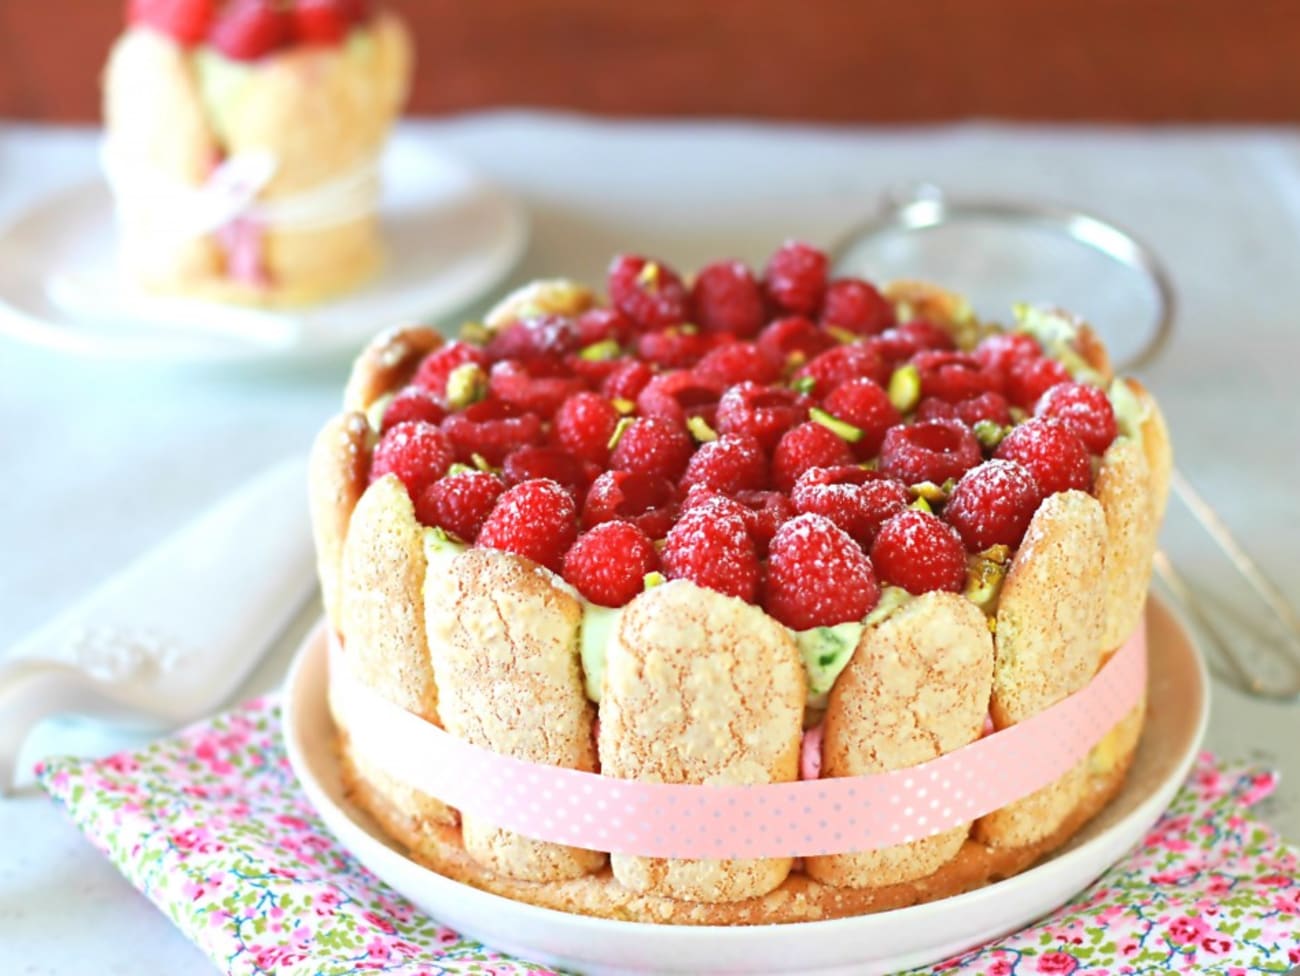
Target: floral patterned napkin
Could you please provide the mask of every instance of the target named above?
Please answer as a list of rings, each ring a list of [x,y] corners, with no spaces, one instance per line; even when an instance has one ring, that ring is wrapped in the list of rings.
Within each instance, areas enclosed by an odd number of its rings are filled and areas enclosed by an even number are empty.
[[[408,976],[546,973],[555,971],[497,953],[430,920],[372,876],[332,840],[296,783],[281,742],[279,707],[273,699],[259,699],[137,752],[95,761],[70,758],[47,762],[38,769],[41,784],[89,838],[224,971],[236,976],[272,973],[335,976],[378,972]],[[1180,972],[1233,975],[1286,972],[1300,962],[1300,859],[1270,829],[1249,819],[1242,810],[1270,792],[1277,778],[1272,773],[1222,768],[1206,753],[1172,806],[1138,850],[1070,903],[1029,929],[919,972],[945,976],[1110,976]]]

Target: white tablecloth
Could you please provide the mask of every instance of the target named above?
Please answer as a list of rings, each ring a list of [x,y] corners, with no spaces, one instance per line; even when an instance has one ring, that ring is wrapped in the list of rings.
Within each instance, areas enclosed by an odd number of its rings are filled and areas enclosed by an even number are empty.
[[[865,211],[881,188],[918,177],[971,193],[1014,193],[1068,202],[1118,218],[1156,247],[1172,268],[1181,301],[1177,339],[1144,375],[1169,414],[1181,465],[1290,597],[1299,605],[1300,373],[1300,134],[1289,130],[1137,130],[1010,128],[980,125],[908,130],[817,129],[722,123],[608,123],[558,116],[493,114],[407,126],[405,137],[435,140],[521,194],[533,219],[533,240],[515,280],[563,273],[596,282],[614,251],[636,250],[664,257],[683,269],[728,253],[757,263],[785,236],[828,243]],[[318,425],[337,408],[346,363],[309,371],[175,371],[73,359],[0,341],[0,649],[56,612],[74,597],[265,466],[306,446]],[[0,973],[168,974],[209,971],[204,959],[38,795],[0,802]],[[1300,705],[1260,705],[1216,682],[1208,745],[1227,758],[1249,758],[1284,769],[1283,786],[1261,811],[1293,840],[1300,837]],[[50,189],[95,176],[94,132],[9,126],[0,130],[0,220]],[[1236,599],[1235,584],[1185,518],[1174,512],[1166,529],[1166,547],[1198,583]],[[105,752],[141,741],[138,736],[64,723],[41,730],[33,749]],[[299,627],[263,665],[244,693],[272,688],[282,673]]]

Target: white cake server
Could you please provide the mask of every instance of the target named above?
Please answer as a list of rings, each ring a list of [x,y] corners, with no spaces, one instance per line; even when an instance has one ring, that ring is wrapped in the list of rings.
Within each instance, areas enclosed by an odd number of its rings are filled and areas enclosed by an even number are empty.
[[[0,664],[0,796],[12,790],[17,756],[29,731],[47,715],[75,713],[109,719],[137,728],[166,729],[198,718],[223,704],[245,679],[274,639],[289,625],[315,588],[314,555],[307,510],[305,458],[297,458],[275,465],[109,579],[62,614],[13,646]]]

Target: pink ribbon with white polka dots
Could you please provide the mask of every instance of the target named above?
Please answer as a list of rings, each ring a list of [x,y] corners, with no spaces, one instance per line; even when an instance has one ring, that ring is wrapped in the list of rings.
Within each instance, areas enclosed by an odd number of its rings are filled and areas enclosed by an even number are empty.
[[[1138,702],[1146,683],[1146,635],[1143,623],[1086,687],[1029,719],[918,766],[872,775],[745,786],[663,784],[625,780],[508,757],[466,742],[378,696],[351,676],[343,653],[330,641],[331,696],[334,707],[344,715],[353,749],[398,780],[474,816],[532,838],[595,850],[656,857],[725,859],[820,855],[880,849],[959,827],[1042,788],[1071,770]]]

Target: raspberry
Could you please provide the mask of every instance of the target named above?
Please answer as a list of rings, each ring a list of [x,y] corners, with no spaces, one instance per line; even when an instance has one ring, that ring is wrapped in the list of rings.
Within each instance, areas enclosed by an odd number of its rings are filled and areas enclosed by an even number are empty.
[[[1072,378],[1066,368],[1057,360],[1045,358],[1023,359],[1013,362],[1008,371],[1006,385],[1007,395],[1012,404],[1026,410],[1032,409],[1038,399],[1053,386],[1059,383],[1070,382]]]
[[[657,417],[681,424],[689,417],[701,415],[712,425],[722,387],[689,371],[681,370],[656,376],[643,388],[636,400],[638,412],[645,417]]]
[[[570,354],[564,357],[560,372],[578,378],[587,389],[597,390],[601,388],[605,383],[626,362],[619,359],[588,359],[579,354]]]
[[[778,377],[778,372],[753,342],[734,342],[716,348],[707,353],[692,369],[696,376],[716,384],[723,389],[747,381],[763,384],[775,381]]]
[[[795,373],[796,381],[810,376],[813,381],[812,395],[819,398],[825,397],[841,384],[858,378],[865,377],[882,384],[888,382],[890,370],[877,351],[863,344],[856,343],[830,349],[819,354]]]
[[[476,453],[492,466],[500,466],[507,455],[516,448],[541,442],[543,432],[541,420],[534,414],[520,414],[516,408],[497,400],[489,399],[472,405],[461,412],[448,416],[440,426],[454,449],[456,460],[462,463],[473,463]]]
[[[525,557],[556,572],[560,572],[563,556],[577,536],[576,512],[572,496],[559,485],[546,479],[535,479],[522,482],[506,490],[500,497],[482,527],[476,541],[479,546],[511,552]]]
[[[563,575],[582,595],[595,604],[611,607],[619,607],[631,601],[643,588],[645,575],[657,569],[659,561],[658,554],[651,540],[640,528],[626,522],[611,521],[600,524],[581,535],[565,554],[563,561]]]
[[[875,335],[895,324],[895,317],[893,308],[874,286],[864,280],[853,278],[833,280],[826,290],[821,313],[822,325],[835,326],[862,335]]]
[[[474,363],[486,369],[489,363],[488,355],[480,348],[461,341],[453,341],[443,345],[425,357],[420,364],[411,383],[424,389],[434,396],[445,401],[447,380],[451,373],[458,367],[467,363]]]
[[[691,457],[682,479],[684,488],[701,485],[729,495],[742,491],[762,490],[767,484],[767,459],[760,443],[754,438],[747,435],[725,434],[716,440],[702,444]]]
[[[605,471],[595,479],[587,493],[582,514],[583,524],[589,528],[607,521],[616,520],[631,522],[639,527],[652,539],[663,539],[676,517],[676,490],[671,482],[659,476],[619,471]]]
[[[944,508],[943,517],[958,531],[968,551],[977,552],[995,545],[1018,546],[1044,495],[1028,469],[1012,461],[990,460],[968,471],[957,483]]]
[[[686,512],[668,532],[661,556],[663,571],[668,578],[692,580],[695,584],[753,603],[757,599],[760,574],[760,567],[755,545],[748,533],[742,515],[712,499]]]
[[[582,392],[572,396],[561,405],[554,418],[554,428],[556,436],[562,446],[576,456],[585,460],[604,465],[609,455],[608,443],[617,425],[619,414],[608,400],[594,393]]]
[[[620,399],[635,402],[640,393],[653,377],[654,373],[649,365],[638,360],[632,360],[619,365],[602,384],[601,392],[611,400]]]
[[[716,416],[718,428],[722,433],[749,435],[758,440],[765,450],[772,450],[785,432],[808,417],[808,399],[791,390],[777,387],[770,388],[751,382],[743,382],[728,389],[719,401]]]
[[[768,296],[776,306],[790,313],[812,316],[817,312],[821,304],[827,281],[828,261],[825,254],[802,242],[788,240],[772,256],[763,275]]]
[[[997,393],[987,392],[954,404],[934,397],[923,399],[918,406],[915,413],[915,420],[956,419],[971,427],[980,421],[985,420],[1005,426],[1010,425],[1012,421],[1009,406],[1005,398]]]
[[[692,290],[692,302],[698,324],[707,332],[722,332],[745,338],[756,335],[764,323],[765,313],[763,298],[757,282],[747,266],[739,261],[726,260],[712,263],[698,272]]]
[[[880,470],[910,485],[925,481],[941,484],[949,478],[957,478],[982,460],[982,449],[970,430],[958,420],[929,420],[905,426],[895,426],[886,433],[881,447]]]
[[[960,420],[956,405],[935,397],[928,397],[919,402],[912,418],[917,421],[942,420]]]
[[[854,540],[830,520],[816,514],[802,514],[787,522],[778,529],[771,543],[764,599],[765,609],[775,618],[796,631],[862,620],[878,602],[879,590],[870,560]]]
[[[910,359],[919,352],[927,350],[952,350],[955,345],[950,335],[943,328],[923,320],[916,320],[897,327],[891,328],[871,339],[869,343],[887,363],[894,364]]]
[[[291,40],[292,22],[289,13],[271,0],[233,0],[223,11],[211,28],[208,42],[223,54],[234,60],[249,61],[259,59],[287,43]]]
[[[291,13],[293,21],[292,30],[293,39],[300,43],[331,45],[338,44],[346,35],[349,29],[348,14],[345,4],[337,0],[296,0]]]
[[[415,501],[416,516],[422,524],[439,526],[466,543],[474,543],[480,529],[505,487],[498,477],[488,472],[472,471],[449,475],[427,486]]]
[[[1034,418],[1014,428],[1000,443],[994,457],[1017,462],[1027,468],[1034,477],[1045,496],[1072,489],[1087,491],[1091,488],[1093,478],[1091,461],[1087,447],[1079,437],[1062,421],[1048,418]]]
[[[599,342],[613,341],[622,346],[630,339],[634,331],[634,325],[628,317],[615,308],[593,308],[581,314],[576,321],[576,331],[579,348],[585,348]]]
[[[682,369],[692,366],[708,351],[710,342],[709,337],[694,331],[684,330],[679,327],[669,327],[664,329],[643,333],[637,341],[637,354],[643,360],[666,369]]]
[[[180,44],[186,46],[197,44],[206,36],[215,8],[215,0],[128,0],[127,19],[129,24],[143,24],[170,37]]]
[[[1043,354],[1037,341],[1027,334],[1021,333],[1000,332],[989,336],[980,341],[972,353],[985,369],[998,373],[1005,379],[1014,363],[1023,359],[1037,359]]]
[[[682,425],[666,419],[654,417],[644,417],[633,422],[622,434],[611,455],[610,467],[617,470],[656,475],[674,482],[681,476],[694,450],[694,443]]]
[[[639,328],[647,330],[658,329],[689,322],[688,295],[678,275],[666,265],[636,255],[618,255],[612,262],[608,272],[607,287],[612,304],[631,319]]]
[[[851,446],[858,457],[865,459],[873,457],[878,453],[887,429],[901,422],[901,416],[882,387],[871,379],[864,377],[845,382],[834,389],[824,401],[824,407],[833,416],[850,424],[863,432],[863,437]]]
[[[772,321],[760,334],[757,343],[760,352],[779,370],[800,366],[820,353],[836,345],[834,338],[816,326],[811,319],[801,316],[793,316]]]
[[[797,513],[787,497],[777,491],[739,491],[731,498],[703,485],[695,485],[690,490],[682,506],[683,512],[698,507],[710,501],[714,501],[741,516],[760,558],[765,558],[772,538],[778,527]]]
[[[782,436],[773,454],[772,467],[772,479],[776,488],[784,492],[790,492],[800,476],[810,469],[817,467],[828,467],[851,464],[854,458],[846,442],[819,423],[807,422],[793,428]]]
[[[581,380],[573,377],[547,376],[535,377],[524,364],[513,360],[505,360],[495,364],[489,373],[488,388],[491,396],[523,412],[534,413],[545,419],[555,413],[563,402],[586,388]]]
[[[503,462],[502,473],[507,487],[529,480],[543,478],[553,481],[565,489],[574,499],[576,504],[581,504],[589,485],[599,471],[599,466],[584,462],[557,447],[525,446],[509,454]]]
[[[911,501],[911,493],[907,486],[878,472],[865,470],[854,465],[812,468],[799,477],[790,498],[799,513],[815,513],[831,520],[864,547],[869,547],[883,522],[894,514],[904,509]]]
[[[573,319],[555,314],[544,314],[511,321],[493,336],[487,347],[488,356],[493,360],[514,359],[524,361],[540,358],[562,356],[579,348],[578,328]]]
[[[963,422],[972,427],[980,421],[985,420],[1004,426],[1010,425],[1012,421],[1009,405],[1005,397],[995,392],[987,392],[962,401],[956,404],[957,415]]]
[[[452,448],[444,434],[434,425],[417,421],[399,423],[386,432],[380,439],[374,450],[370,473],[371,483],[389,472],[395,474],[404,484],[410,497],[414,499],[429,484],[442,477],[453,460]]]
[[[907,508],[893,516],[881,528],[871,549],[871,558],[874,569],[882,581],[901,587],[915,595],[937,590],[962,592],[965,587],[967,572],[966,554],[961,538],[953,528],[932,514]]]
[[[1058,419],[1078,436],[1092,454],[1099,455],[1104,453],[1118,435],[1117,424],[1112,404],[1104,391],[1097,387],[1067,381],[1051,387],[1036,403],[1034,410],[1036,416]]]
[[[413,386],[404,389],[395,395],[384,410],[381,425],[381,433],[400,423],[410,421],[421,421],[435,425],[440,424],[446,415],[446,411],[439,400],[422,388]]]
[[[775,491],[744,491],[737,494],[737,500],[753,513],[753,517],[746,520],[747,527],[761,557],[766,558],[771,540],[780,526],[795,516],[796,512],[790,500],[782,493]]]
[[[987,392],[997,392],[1001,386],[1000,378],[992,371],[986,371],[971,354],[944,350],[924,350],[911,357],[911,363],[916,366],[921,380],[921,395],[954,403],[973,398]]]

